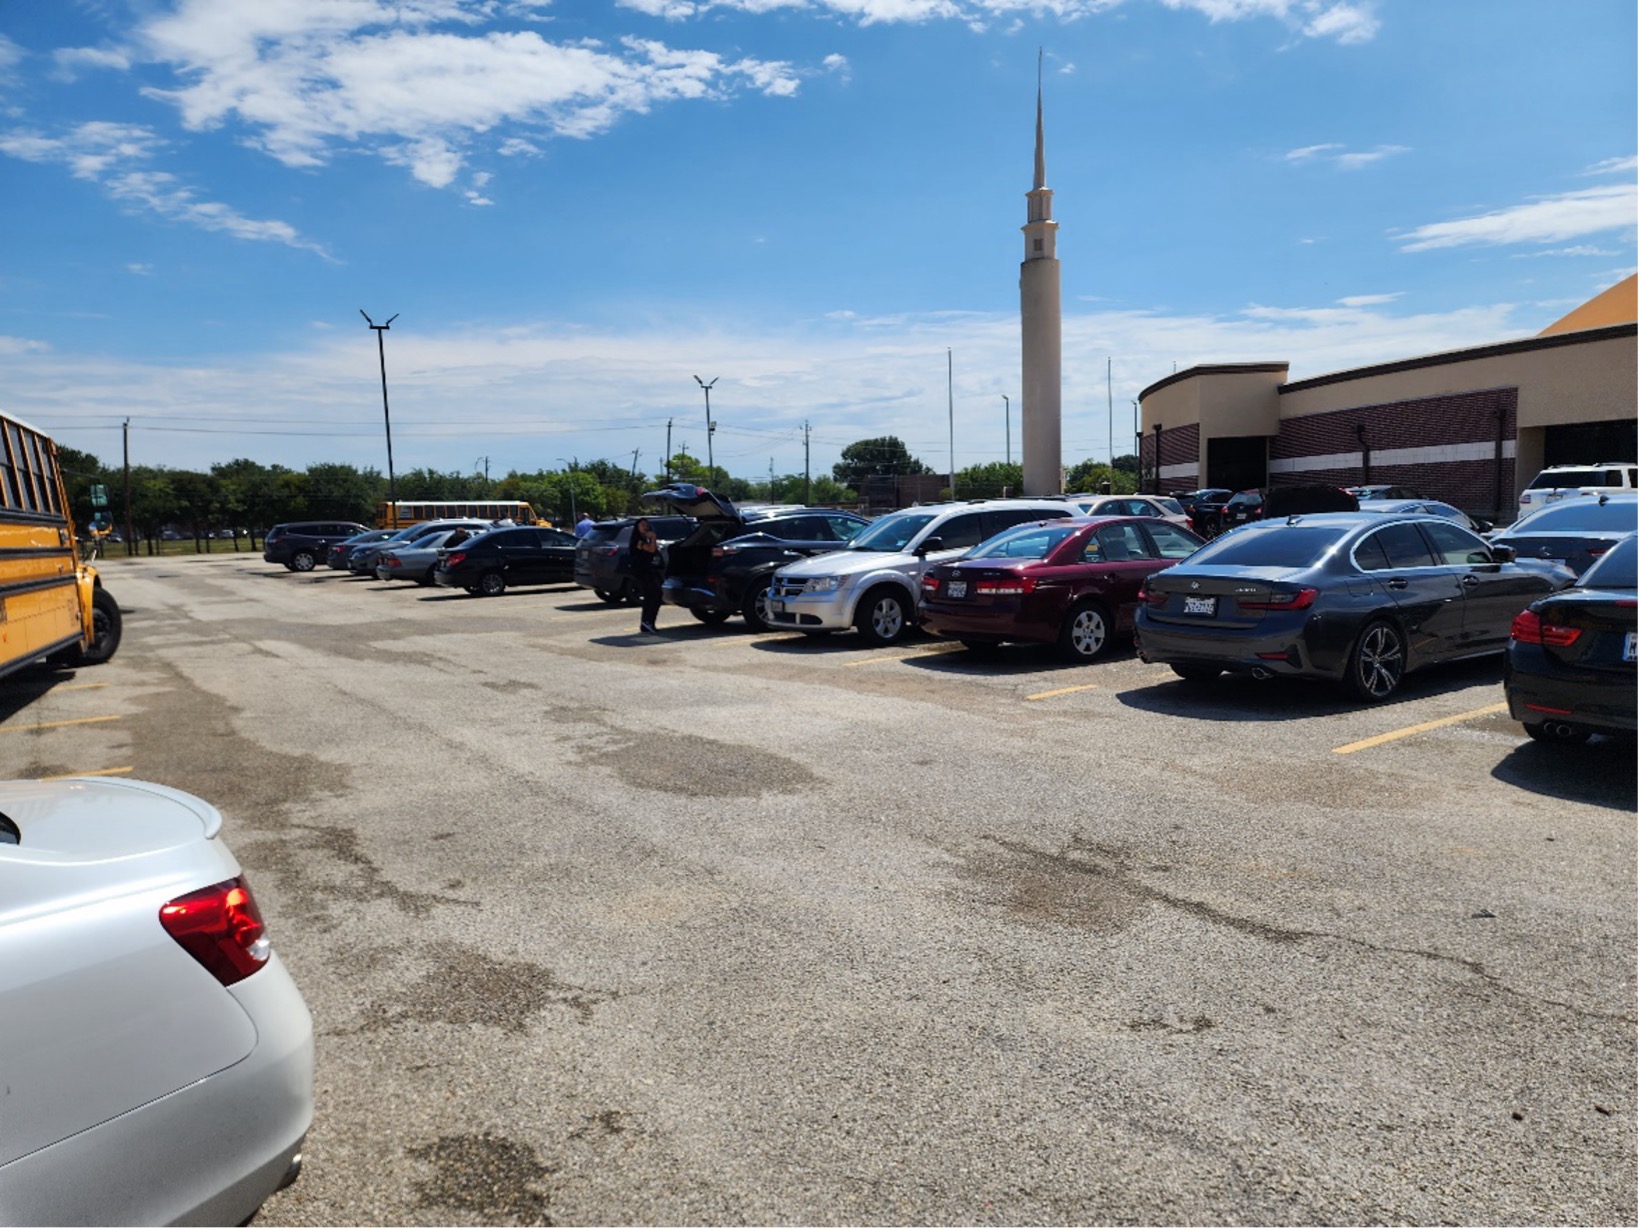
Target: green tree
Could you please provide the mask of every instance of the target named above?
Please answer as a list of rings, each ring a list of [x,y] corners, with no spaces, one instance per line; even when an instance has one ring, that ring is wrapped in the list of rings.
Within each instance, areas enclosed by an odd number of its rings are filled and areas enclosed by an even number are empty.
[[[339,463],[323,463],[310,466],[306,472],[302,491],[305,516],[369,523],[374,519],[378,503],[386,497],[386,483],[381,474],[373,468],[361,470],[351,465]]]
[[[149,555],[155,554],[157,541],[162,530],[179,515],[179,503],[171,484],[169,472],[161,467],[135,466],[131,468],[132,518],[139,536],[147,541]]]
[[[1108,483],[1110,494],[1128,494],[1137,491],[1137,472],[1118,468],[1114,472],[1109,464],[1087,459],[1070,468],[1066,479],[1067,491],[1073,493],[1104,493],[1106,489],[1104,485]]]
[[[858,489],[865,478],[877,475],[904,475],[933,474],[933,470],[911,455],[903,442],[893,435],[856,441],[842,450],[841,460],[832,467],[833,478],[844,486]]]
[[[193,471],[172,471],[169,476],[171,486],[176,498],[178,514],[191,531],[196,551],[200,550],[201,539],[204,535],[205,550],[210,551],[210,531],[218,516],[220,497],[219,481],[215,475]]]
[[[237,548],[237,532],[241,521],[249,529],[251,549],[255,549],[257,536],[282,519],[288,519],[291,496],[285,477],[295,473],[280,465],[266,466],[249,459],[241,458],[212,466],[212,472],[221,484],[225,513],[234,523]]]
[[[993,462],[967,467],[956,474],[957,489],[963,499],[985,499],[1020,494],[1023,486],[1022,465],[1018,463]]]

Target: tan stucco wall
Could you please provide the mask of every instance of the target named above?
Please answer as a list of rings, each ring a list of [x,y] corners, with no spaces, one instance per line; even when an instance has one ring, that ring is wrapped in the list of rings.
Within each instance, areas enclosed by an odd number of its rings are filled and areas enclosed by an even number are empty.
[[[1286,368],[1274,371],[1186,374],[1186,378],[1153,392],[1141,401],[1142,428],[1151,433],[1159,422],[1164,430],[1199,423],[1203,442],[1211,436],[1274,435],[1279,429],[1277,388],[1286,379]]]

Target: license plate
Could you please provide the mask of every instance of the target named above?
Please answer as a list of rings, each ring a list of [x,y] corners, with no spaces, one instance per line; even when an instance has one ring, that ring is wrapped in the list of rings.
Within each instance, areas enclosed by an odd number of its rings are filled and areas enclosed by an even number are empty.
[[[948,584],[948,592],[950,598],[957,599],[965,598],[967,591],[967,585],[966,581],[953,581]]]
[[[1184,600],[1184,614],[1208,615],[1216,615],[1217,596],[1186,596]]]
[[[1626,634],[1623,649],[1623,660],[1627,662],[1635,662],[1637,657],[1637,633],[1630,632]]]
[[[1544,496],[1545,503],[1559,502],[1562,498],[1560,493],[1550,493]]]

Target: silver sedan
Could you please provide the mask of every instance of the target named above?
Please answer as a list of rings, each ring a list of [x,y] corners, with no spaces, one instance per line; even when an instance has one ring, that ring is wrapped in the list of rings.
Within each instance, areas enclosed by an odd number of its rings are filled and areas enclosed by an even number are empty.
[[[421,537],[402,547],[389,547],[382,552],[375,570],[377,578],[384,581],[398,580],[413,581],[421,585],[431,585],[438,560],[438,550],[442,547],[451,547],[473,536],[475,531],[457,528],[438,531]]]
[[[303,998],[269,943],[260,911],[237,862],[220,837],[222,816],[211,804],[179,791],[130,779],[93,778],[0,782],[0,1089],[0,1225],[236,1225],[248,1219],[267,1197],[296,1178],[313,1110],[313,1030]]]

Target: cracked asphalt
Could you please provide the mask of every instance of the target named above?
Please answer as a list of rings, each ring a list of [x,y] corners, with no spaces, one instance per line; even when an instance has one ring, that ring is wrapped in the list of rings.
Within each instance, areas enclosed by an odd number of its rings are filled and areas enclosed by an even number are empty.
[[[263,1208],[263,1225],[1399,1224],[1634,1225],[1636,1221],[1636,752],[1633,738],[1559,750],[1531,744],[1504,713],[1497,661],[1414,676],[1396,702],[1368,709],[1327,688],[1231,681],[1195,688],[1125,653],[1083,668],[1025,648],[982,661],[925,636],[893,649],[703,626],[666,608],[659,637],[636,636],[637,613],[564,586],[482,599],[324,572],[302,575],[235,555],[108,562],[104,580],[125,611],[125,645],[105,668],[14,676],[1,686],[0,768],[11,777],[125,770],[213,800],[317,1023],[319,1100],[302,1179]],[[1340,754],[1375,737],[1449,718],[1448,724]]]

